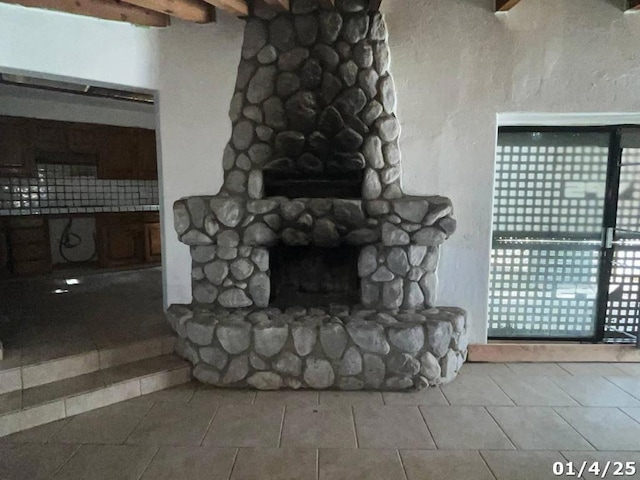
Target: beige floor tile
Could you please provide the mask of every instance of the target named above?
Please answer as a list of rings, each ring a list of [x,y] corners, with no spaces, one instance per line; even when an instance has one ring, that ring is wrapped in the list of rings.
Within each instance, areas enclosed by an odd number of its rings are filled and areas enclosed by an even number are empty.
[[[132,380],[130,381],[108,386],[104,388],[90,392],[66,398],[64,402],[67,416],[75,415],[140,396],[140,384],[139,380]]]
[[[465,375],[457,378],[452,382],[442,387],[442,391],[451,405],[476,405],[480,406],[495,405],[513,405],[513,403],[494,381],[491,377],[478,375]]]
[[[515,373],[519,375],[528,376],[566,376],[571,374],[556,363],[506,363],[507,367]]]
[[[345,406],[320,406],[311,406],[286,407],[281,442],[281,447],[324,448],[356,448],[355,430],[353,421],[352,408]]]
[[[640,400],[634,397],[605,379],[601,377],[589,376],[571,376],[569,377],[556,377],[552,379],[559,387],[584,406],[596,407],[600,406],[607,407],[632,406],[640,406]]]
[[[196,391],[190,402],[192,403],[201,402],[223,404],[253,403],[256,396],[256,392],[251,390],[237,390],[220,388],[204,385]]]
[[[484,407],[444,406],[420,407],[438,449],[514,449],[512,443],[488,413]]]
[[[97,371],[99,367],[98,351],[89,351],[93,348],[93,344],[79,346],[79,349],[83,352],[90,352],[55,360],[46,361],[44,363],[22,367],[23,387],[28,388]],[[25,361],[24,352],[23,354],[23,362]]]
[[[429,387],[419,391],[399,392],[383,392],[382,394],[385,405],[449,405],[440,388],[434,387]]]
[[[19,413],[20,417],[20,430],[24,430],[28,429],[65,418],[66,414],[64,401],[60,400],[24,409]]]
[[[494,474],[497,480],[553,480],[558,478],[553,472],[553,464],[556,462],[565,462],[564,458],[558,451],[497,451],[482,451],[481,454]]]
[[[640,450],[640,425],[632,420],[620,410],[615,408],[562,407],[555,410],[598,450],[622,451],[635,450]],[[563,447],[567,450],[583,450],[578,448]]]
[[[317,451],[313,449],[284,448],[280,449],[258,448],[240,448],[238,454],[230,480],[315,480],[317,476]]]
[[[8,480],[47,480],[52,478],[54,474],[73,454],[78,449],[78,445],[52,445],[30,444],[16,444],[14,445],[4,445],[0,446],[0,478]]]
[[[452,480],[456,479],[493,480],[493,476],[477,451],[436,451],[402,450],[400,452],[408,480]]]
[[[547,407],[488,407],[489,412],[518,449],[525,450],[558,450],[562,449],[583,450],[593,450],[592,446],[583,438],[551,408]]]
[[[146,402],[150,401],[155,402],[186,403],[190,401],[201,384],[197,382],[191,382],[179,385],[141,396],[131,401],[141,401]]]
[[[56,443],[93,444],[119,444],[125,441],[135,427],[142,419],[152,406],[153,402],[124,402],[74,416],[51,440]]]
[[[579,406],[579,404],[550,380],[546,377],[534,376],[519,376],[515,374],[498,376],[493,379],[498,386],[511,398],[516,405],[523,406]]]
[[[405,478],[398,451],[394,449],[389,450],[373,449],[319,449],[319,480],[397,480]]]
[[[572,462],[574,469],[579,470],[584,465],[584,472],[582,478],[586,480],[605,479],[605,480],[626,479],[640,479],[640,452],[579,452],[563,451],[562,453],[567,460],[565,462],[565,470],[567,462]],[[622,475],[628,467],[627,462],[632,462],[631,467],[635,467],[635,474],[631,474],[631,470],[627,470],[628,474]],[[607,462],[610,462],[609,467],[606,467]],[[567,474],[563,478],[570,478]],[[590,473],[588,469],[592,469]]]
[[[414,406],[353,406],[358,444],[360,448],[415,448],[424,449],[435,448],[435,445],[420,413],[418,407]]]
[[[141,480],[225,480],[229,478],[236,454],[236,449],[232,448],[228,449],[222,448],[196,447],[191,446],[187,447],[161,447],[145,471]]]
[[[222,447],[278,447],[285,406],[267,403],[258,405],[248,405],[244,404],[232,405],[221,405],[214,418],[204,440],[203,445]]]
[[[620,409],[626,413],[626,414],[633,418],[640,423],[640,407],[625,407]]]
[[[493,376],[508,375],[514,373],[503,363],[474,363],[466,362],[460,370],[459,375],[470,375]]]
[[[258,391],[254,403],[256,404],[269,403],[273,403],[281,405],[293,406],[310,405],[318,405],[318,391],[289,391],[284,390],[280,391]]]
[[[69,420],[70,419],[64,419],[49,423],[0,438],[0,444],[13,443],[40,443],[40,444],[49,442],[54,435],[60,431]]]
[[[217,408],[215,404],[186,405],[174,403],[156,403],[132,432],[125,442],[129,444],[174,445],[178,446],[199,445],[204,437]]]
[[[16,391],[22,389],[22,378],[21,369],[18,367],[12,369],[0,370],[0,395],[10,392]]]
[[[179,368],[185,366],[185,361],[181,358],[175,355],[166,355],[162,356],[146,359],[106,369],[101,371],[103,380],[106,385],[114,384],[128,380],[132,378],[141,377],[148,375],[152,375],[164,370],[169,370]]]
[[[84,445],[60,470],[54,478],[68,480],[138,480],[158,449],[153,446],[115,445]]]
[[[557,364],[574,376],[615,376],[624,374],[623,370],[619,369],[615,364],[605,363],[574,362],[570,363],[561,363]]]
[[[616,363],[616,368],[617,368],[624,372],[628,375],[633,376],[640,376],[640,362],[635,362],[637,363]]]
[[[640,399],[640,377],[624,376],[610,376],[605,378],[620,388],[633,396],[637,399]]]
[[[321,391],[319,394],[319,403],[322,405],[343,405],[347,406],[362,405],[376,405],[380,406],[384,404],[382,396],[380,392],[360,391]]]

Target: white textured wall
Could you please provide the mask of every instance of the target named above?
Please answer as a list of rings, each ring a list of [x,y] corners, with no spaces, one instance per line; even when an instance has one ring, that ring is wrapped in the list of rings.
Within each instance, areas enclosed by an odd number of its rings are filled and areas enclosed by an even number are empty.
[[[453,199],[459,223],[459,232],[446,244],[440,270],[441,286],[440,303],[462,306],[470,311],[474,341],[485,340],[491,218],[492,186],[497,114],[508,112],[632,112],[640,110],[640,52],[637,48],[640,35],[640,14],[623,15],[620,0],[524,0],[506,16],[498,18],[491,9],[494,0],[384,0],[382,9],[387,13],[393,62],[392,67],[398,90],[405,191],[414,194],[444,193]],[[170,207],[175,199],[186,195],[215,193],[221,182],[221,154],[231,130],[227,114],[239,54],[242,23],[221,12],[218,24],[201,26],[178,23],[166,30],[146,29],[0,4],[0,69],[81,78],[111,84],[158,89],[163,200],[165,272],[168,302],[190,301],[188,248],[178,243],[172,227]]]

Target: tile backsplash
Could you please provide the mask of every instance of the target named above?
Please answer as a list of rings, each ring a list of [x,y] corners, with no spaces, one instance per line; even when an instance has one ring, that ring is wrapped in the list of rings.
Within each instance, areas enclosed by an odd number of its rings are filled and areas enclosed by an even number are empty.
[[[105,180],[97,178],[97,167],[93,165],[78,165],[37,163],[37,174],[36,178],[0,178],[0,216],[17,215],[111,212],[158,210],[158,180]]]

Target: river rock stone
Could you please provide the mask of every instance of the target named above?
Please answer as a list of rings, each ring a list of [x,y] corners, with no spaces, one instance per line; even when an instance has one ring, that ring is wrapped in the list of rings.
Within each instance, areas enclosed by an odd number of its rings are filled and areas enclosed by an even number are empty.
[[[243,235],[243,244],[251,246],[253,245],[268,246],[275,244],[277,241],[277,235],[268,226],[263,223],[256,223],[246,228]]]
[[[277,390],[283,388],[283,381],[281,377],[277,374],[272,372],[259,372],[254,374],[247,379],[247,383],[251,386],[259,390]]]
[[[406,275],[409,270],[409,266],[408,259],[406,253],[404,249],[397,247],[392,248],[387,256],[387,264],[389,269],[394,273],[402,276]]]
[[[382,227],[382,241],[384,246],[406,245],[410,243],[410,239],[408,234],[401,229],[388,222],[385,222]]]
[[[312,235],[315,243],[319,246],[330,247],[335,246],[339,243],[340,237],[335,224],[330,220],[326,218],[322,218],[317,221],[314,227]]]
[[[311,358],[308,358],[305,363],[305,368],[303,377],[305,381],[311,388],[320,389],[325,389],[330,387],[334,384],[335,376],[332,366],[327,360]]]
[[[263,272],[259,272],[251,277],[248,287],[249,289],[249,293],[254,303],[257,307],[264,308],[268,306],[270,294],[270,280],[268,275]]]
[[[234,308],[247,307],[252,305],[253,303],[247,296],[244,291],[238,288],[234,288],[225,291],[221,293],[218,297],[218,301],[223,307],[230,308]]]
[[[352,16],[345,23],[340,36],[347,42],[351,44],[355,44],[365,38],[368,30],[369,22],[369,16],[365,13]]]
[[[297,16],[294,21],[295,27],[299,40],[302,45],[309,46],[313,44],[316,40],[318,32],[318,22],[315,16],[309,15],[305,15],[303,16]]]
[[[332,359],[335,360],[339,359],[342,355],[347,344],[348,338],[347,334],[342,325],[337,323],[330,323],[322,326],[320,329],[320,340],[323,348],[327,356]]]
[[[388,371],[401,375],[410,376],[416,375],[420,370],[420,362],[412,356],[405,353],[400,353],[396,352],[387,357],[386,366]]]
[[[384,362],[379,356],[366,353],[363,355],[364,363],[364,376],[365,386],[372,388],[379,388],[384,380],[386,370]]]
[[[361,320],[351,320],[346,326],[348,332],[352,339],[363,351],[385,355],[389,353],[390,348],[388,343],[385,338],[384,329],[382,326],[373,322]]]
[[[376,100],[372,100],[367,106],[364,110],[362,114],[362,120],[366,125],[370,126],[379,118],[383,111],[382,105]]]
[[[394,280],[383,284],[382,295],[383,304],[385,308],[392,309],[400,308],[403,301],[403,282],[401,278],[397,278]]]
[[[243,355],[232,359],[222,380],[222,384],[229,384],[238,382],[244,379],[247,375],[249,371],[248,357],[247,355]]]
[[[386,267],[381,265],[376,271],[371,278],[374,282],[387,282],[393,280],[396,276]]]
[[[320,61],[324,69],[332,70],[336,68],[340,60],[339,56],[334,49],[324,44],[317,44],[313,49],[314,53]]]
[[[242,57],[245,59],[249,59],[253,57],[264,47],[267,42],[267,30],[264,23],[262,21],[255,19],[251,19],[247,21],[244,31],[244,38],[242,48]]]
[[[302,64],[309,56],[309,50],[305,48],[298,47],[281,54],[278,59],[278,66],[279,70],[287,72],[291,72],[299,68]]]
[[[285,131],[277,134],[275,140],[275,145],[276,151],[281,153],[286,156],[295,157],[299,156],[303,152],[305,143],[305,137],[303,133],[296,131]]]
[[[441,368],[439,363],[437,359],[429,352],[425,352],[420,358],[421,366],[420,373],[428,379],[430,384],[441,377]]]
[[[232,275],[238,280],[243,280],[249,277],[253,272],[254,268],[253,263],[246,259],[242,258],[237,260],[232,263],[230,268]]]
[[[389,330],[389,339],[391,343],[402,351],[410,353],[417,353],[423,348],[425,339],[424,334],[424,330],[422,326],[417,325],[417,326],[393,328]]]
[[[453,330],[452,326],[449,322],[443,321],[431,322],[427,323],[427,330],[428,350],[437,358],[441,358],[448,352]]]
[[[228,356],[225,352],[220,349],[216,347],[204,347],[200,349],[200,356],[205,363],[212,365],[219,370],[222,370],[226,365],[228,360]]]
[[[385,116],[377,119],[375,123],[375,126],[379,134],[381,139],[386,142],[391,142],[397,139],[399,135],[400,131],[399,124],[395,116]]]
[[[292,328],[292,335],[296,352],[301,356],[308,356],[313,350],[317,340],[317,329],[310,326],[296,326]]]
[[[358,67],[354,61],[350,60],[340,65],[339,71],[341,78],[345,85],[350,87],[355,85],[357,79],[358,71]]]
[[[432,227],[426,227],[413,234],[412,238],[414,243],[418,245],[427,246],[434,246],[439,245],[444,242],[446,238],[446,234],[442,231],[436,228]]]
[[[319,119],[318,127],[321,132],[326,136],[331,137],[335,135],[341,131],[344,127],[344,122],[341,115],[336,108],[332,106],[328,107],[320,114]]]
[[[352,129],[346,128],[341,131],[334,139],[335,144],[339,150],[347,152],[354,152],[358,150],[362,144],[363,140],[362,136]]]
[[[378,87],[382,101],[382,104],[386,113],[390,114],[394,112],[396,107],[396,96],[394,83],[391,75],[385,75],[380,79]]]
[[[274,62],[278,57],[277,50],[271,45],[266,45],[259,51],[257,57],[258,61],[262,64],[270,64]]]
[[[286,116],[291,125],[295,125],[298,130],[308,134],[315,128],[315,124],[318,107],[314,96],[311,92],[301,91],[295,94],[286,101],[285,108]]]
[[[352,87],[341,93],[335,100],[334,105],[342,115],[346,116],[349,115],[357,115],[365,106],[367,102],[367,98],[364,92],[359,87]]]
[[[194,262],[203,263],[209,262],[215,258],[216,250],[216,246],[196,246],[191,249],[191,255]]]
[[[295,46],[295,38],[294,27],[289,17],[285,16],[279,16],[270,23],[269,34],[270,42],[282,52],[286,52]]]
[[[198,345],[209,345],[213,339],[214,329],[214,325],[207,323],[203,323],[193,320],[188,323],[186,328],[187,336],[192,342]]]
[[[219,325],[216,331],[217,338],[226,352],[230,354],[237,354],[245,351],[249,347],[250,341],[250,324],[242,324],[240,325]]]
[[[199,282],[193,285],[193,298],[197,303],[210,304],[214,302],[217,298],[218,290],[215,286],[210,284],[207,282]]]
[[[360,42],[352,49],[353,58],[358,67],[363,68],[368,68],[372,66],[373,62],[373,51],[372,46],[365,42]]]
[[[255,350],[258,354],[268,358],[273,356],[280,352],[284,346],[288,337],[289,327],[286,325],[282,326],[274,326],[261,328],[257,326],[254,330],[254,344]]]
[[[387,30],[386,23],[383,16],[380,12],[377,12],[371,16],[369,35],[370,40],[375,41],[386,41],[388,33]]]
[[[223,281],[227,277],[229,270],[227,262],[221,260],[217,260],[213,262],[208,264],[204,268],[204,273],[208,280],[212,283],[217,286],[222,285]]]
[[[301,71],[300,78],[302,87],[309,89],[314,89],[320,85],[322,78],[323,71],[319,61],[314,58],[306,61]]]
[[[376,69],[380,76],[384,74],[388,71],[390,64],[390,57],[389,48],[387,42],[378,42],[373,45],[374,51],[374,61]]]
[[[300,376],[302,367],[302,360],[291,352],[283,352],[279,357],[274,363],[275,370],[281,373],[297,377]]]
[[[329,45],[335,42],[339,34],[343,24],[342,16],[336,11],[331,10],[329,11],[324,11],[320,13],[320,29],[322,40]]]
[[[347,349],[340,363],[339,370],[339,375],[346,376],[357,375],[361,373],[363,368],[362,363],[362,357],[360,353],[356,347],[352,346]]]
[[[413,309],[418,307],[424,305],[425,299],[423,292],[419,285],[416,281],[408,281],[405,290],[404,307],[409,309]]]
[[[198,363],[195,367],[193,371],[193,376],[198,380],[203,383],[207,384],[214,385],[218,384],[220,380],[220,374],[217,370],[202,363]]]
[[[262,102],[268,98],[273,94],[275,87],[275,77],[278,70],[272,65],[267,66],[260,66],[249,83],[247,94],[247,99],[250,103],[257,104]]]

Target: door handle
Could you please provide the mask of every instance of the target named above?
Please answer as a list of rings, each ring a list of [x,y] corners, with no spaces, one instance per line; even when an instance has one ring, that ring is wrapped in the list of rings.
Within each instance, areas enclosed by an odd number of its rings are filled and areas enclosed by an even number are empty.
[[[608,249],[612,248],[613,244],[614,234],[614,228],[612,227],[607,227],[605,230],[605,248]]]

